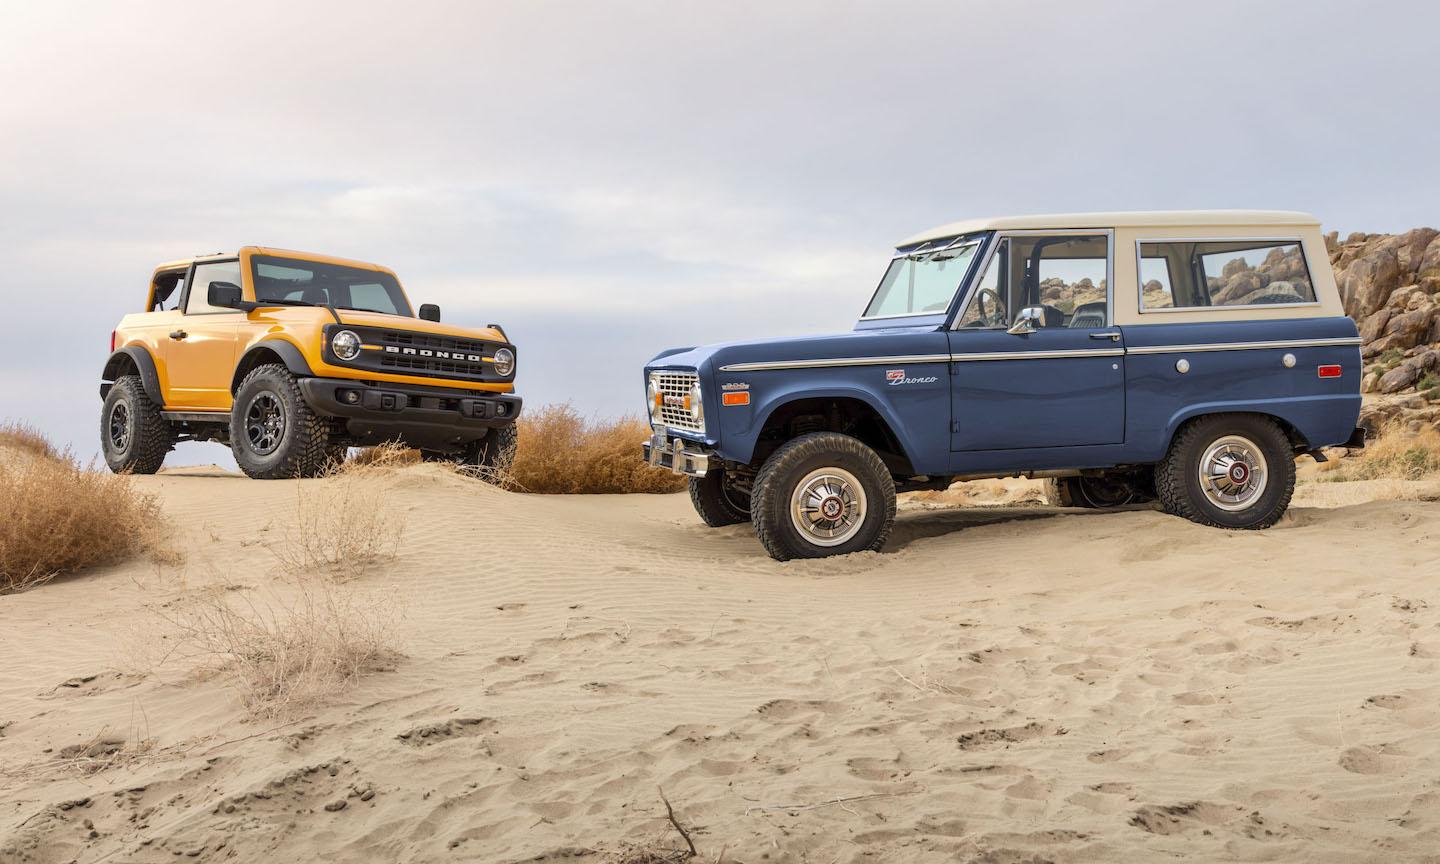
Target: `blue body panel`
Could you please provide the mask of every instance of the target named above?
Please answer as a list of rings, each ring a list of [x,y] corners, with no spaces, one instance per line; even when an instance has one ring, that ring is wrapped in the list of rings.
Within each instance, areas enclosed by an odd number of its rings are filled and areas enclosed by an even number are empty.
[[[1358,332],[1350,318],[1304,318],[1212,323],[1170,323],[1162,313],[1146,323],[1093,329],[1044,329],[1022,337],[995,330],[949,330],[934,316],[906,320],[907,327],[868,321],[849,333],[676,349],[657,356],[645,369],[697,370],[702,384],[707,433],[700,435],[672,429],[672,434],[709,445],[724,459],[749,464],[767,417],[792,400],[821,397],[856,399],[873,408],[893,432],[917,474],[934,475],[1107,467],[1158,462],[1181,422],[1200,414],[1243,411],[1266,414],[1284,421],[1307,449],[1342,443],[1353,433],[1360,409]],[[727,384],[750,392],[749,406],[720,406],[720,394]],[[1260,342],[1292,343],[1283,346],[1216,351],[1218,345]],[[1341,377],[1318,378],[1320,365],[1341,365]],[[1351,340],[1357,344],[1304,346],[1310,340]],[[1057,351],[1075,353],[1038,359],[1021,354]],[[781,368],[728,368],[746,364],[776,365]],[[1288,352],[1297,359],[1288,369],[1281,360]],[[1175,366],[1182,357],[1190,366],[1184,375]]]

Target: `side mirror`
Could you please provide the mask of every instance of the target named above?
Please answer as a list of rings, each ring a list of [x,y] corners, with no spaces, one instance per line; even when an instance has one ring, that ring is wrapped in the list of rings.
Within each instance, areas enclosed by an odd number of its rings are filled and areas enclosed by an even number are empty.
[[[242,301],[242,290],[239,286],[229,282],[209,282],[207,293],[208,304],[214,307],[239,309],[243,308]]]
[[[435,304],[422,304],[419,308],[418,317],[423,320],[438,322],[442,319],[439,306]]]
[[[1044,307],[1033,306],[1022,308],[1013,324],[1008,328],[1007,333],[1014,335],[1026,335],[1034,333],[1037,329],[1044,326],[1045,312]]]

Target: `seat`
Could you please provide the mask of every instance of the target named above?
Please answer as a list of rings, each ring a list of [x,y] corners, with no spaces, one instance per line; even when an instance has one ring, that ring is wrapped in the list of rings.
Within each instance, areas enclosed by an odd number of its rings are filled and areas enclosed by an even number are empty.
[[[1083,304],[1076,308],[1067,327],[1074,329],[1079,328],[1097,328],[1106,326],[1106,304],[1102,300]]]
[[[320,306],[328,305],[329,301],[327,293],[322,289],[315,287],[308,287],[303,290],[300,300],[305,303]]]

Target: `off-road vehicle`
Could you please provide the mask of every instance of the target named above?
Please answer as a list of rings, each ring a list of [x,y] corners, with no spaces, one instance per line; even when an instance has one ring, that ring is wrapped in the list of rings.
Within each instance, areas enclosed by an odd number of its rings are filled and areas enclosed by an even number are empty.
[[[521,399],[513,394],[517,351],[497,324],[472,329],[441,324],[439,307],[427,304],[414,311],[394,271],[374,264],[261,247],[244,247],[234,254],[206,255],[159,265],[151,278],[144,311],[126,315],[111,336],[111,354],[102,371],[101,439],[105,461],[115,472],[154,473],[177,442],[190,440],[228,443],[240,468],[250,477],[270,479],[314,476],[349,448],[394,440],[419,449],[429,458],[504,470],[513,456]]]
[[[946,487],[955,480],[1009,476],[1050,478],[1062,503],[1091,508],[1158,498],[1165,510],[1203,524],[1228,528],[1267,528],[1282,516],[1293,492],[1296,456],[1340,444],[1360,446],[1360,341],[1355,323],[1344,315],[1317,220],[1301,212],[1201,211],[1196,212],[1076,214],[973,220],[927,230],[899,244],[854,331],[845,334],[666,350],[644,370],[653,436],[644,446],[646,460],[690,476],[691,501],[708,526],[749,521],[766,549],[779,560],[882,548],[894,520],[896,491]]]

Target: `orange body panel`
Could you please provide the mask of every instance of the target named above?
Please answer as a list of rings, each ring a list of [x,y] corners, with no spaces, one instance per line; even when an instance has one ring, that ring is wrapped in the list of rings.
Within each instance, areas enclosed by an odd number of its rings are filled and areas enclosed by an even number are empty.
[[[481,382],[386,373],[327,364],[322,353],[323,327],[335,322],[328,309],[322,307],[270,306],[246,312],[240,310],[189,314],[177,309],[126,314],[116,328],[115,347],[140,346],[154,359],[166,410],[229,412],[232,404],[231,386],[237,362],[255,345],[271,340],[288,342],[301,352],[314,375],[318,377],[446,387],[498,393],[513,393],[513,383]],[[147,309],[153,308],[156,280],[164,274],[189,268],[192,264],[239,259],[244,300],[256,299],[249,259],[254,255],[272,255],[306,261],[337,264],[395,274],[381,266],[322,255],[246,246],[236,255],[209,256],[167,263],[156,268],[147,297]],[[476,340],[509,342],[505,335],[494,327],[465,328],[405,316],[337,309],[343,323]],[[184,332],[182,340],[170,335]]]

